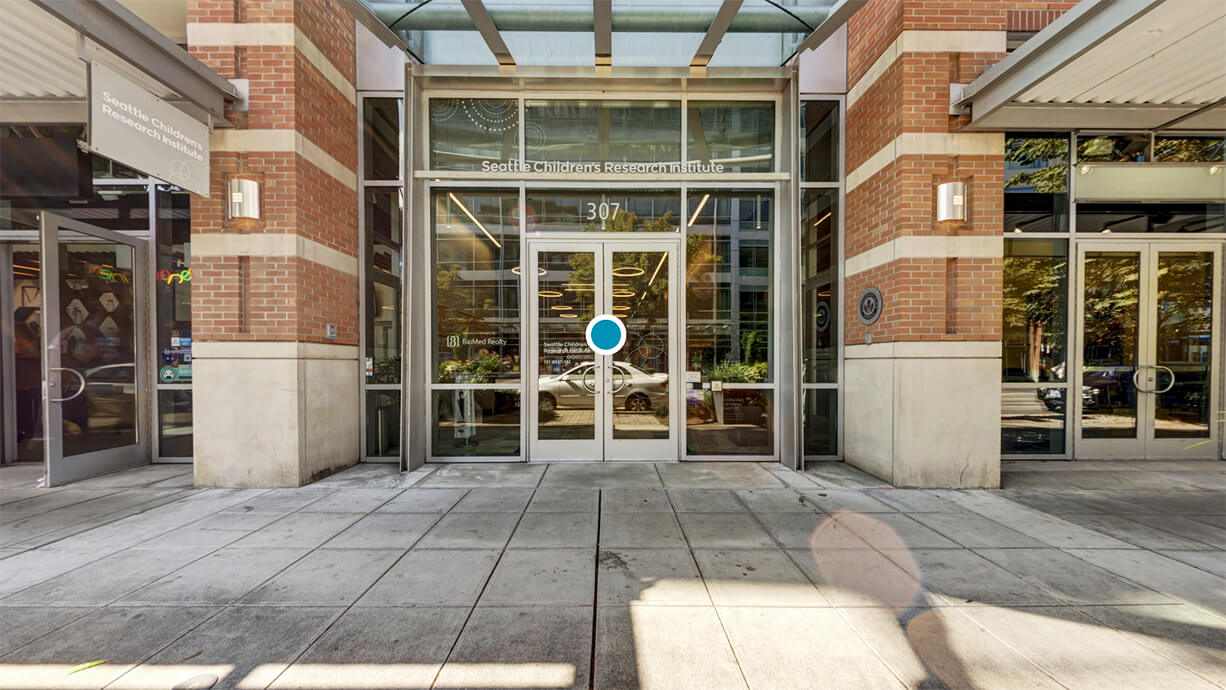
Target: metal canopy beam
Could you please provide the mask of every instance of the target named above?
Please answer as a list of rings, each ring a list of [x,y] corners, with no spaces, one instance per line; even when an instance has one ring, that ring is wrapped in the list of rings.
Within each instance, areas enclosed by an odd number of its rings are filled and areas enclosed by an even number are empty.
[[[593,28],[595,63],[597,67],[607,67],[612,65],[612,0],[593,0]]]
[[[706,68],[741,6],[744,0],[724,0],[715,17],[712,21],[694,57],[691,61],[691,68]]]
[[[638,4],[620,9],[612,15],[612,31],[622,33],[705,33],[711,22],[710,9],[703,4],[678,3]],[[570,32],[589,32],[593,30],[593,13],[584,5],[569,5],[503,2],[487,10],[501,31]],[[372,13],[385,23],[395,22],[394,31],[471,30],[470,16],[460,7],[438,3],[423,6],[416,2],[394,2],[375,1],[365,3]],[[742,7],[728,28],[728,33],[806,33],[826,20],[831,12],[824,6],[787,6],[786,11],[765,3]],[[416,7],[422,8],[406,16],[406,12]]]
[[[34,3],[93,41],[125,59],[129,64],[197,106],[215,120],[224,120],[224,102],[238,100],[238,93],[233,85],[114,0],[92,0],[88,3],[69,0],[33,0]]]
[[[1010,103],[1032,86],[1061,69],[1117,31],[1166,0],[1086,0],[1071,9],[969,85],[956,105],[963,107],[972,104],[973,123]]]
[[[514,67],[516,63],[488,12],[481,0],[461,0],[463,6],[468,13],[470,18],[496,59],[499,65],[503,67]]]

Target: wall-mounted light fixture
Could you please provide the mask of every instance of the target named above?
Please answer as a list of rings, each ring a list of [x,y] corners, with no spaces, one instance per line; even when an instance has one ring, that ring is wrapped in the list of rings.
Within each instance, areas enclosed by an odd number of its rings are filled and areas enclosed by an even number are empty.
[[[228,182],[227,188],[228,200],[228,218],[233,219],[252,219],[257,220],[261,219],[260,198],[260,186],[257,180],[243,178],[231,178]]]
[[[965,203],[965,184],[959,181],[942,183],[937,186],[937,218],[938,222],[949,221],[962,221],[966,220]]]

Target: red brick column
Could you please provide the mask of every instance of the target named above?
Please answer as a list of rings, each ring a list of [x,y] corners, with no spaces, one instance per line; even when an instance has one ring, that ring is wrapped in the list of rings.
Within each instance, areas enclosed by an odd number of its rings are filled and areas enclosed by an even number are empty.
[[[961,131],[969,118],[950,114],[950,84],[969,82],[1005,55],[1006,31],[1048,22],[1074,2],[983,2],[967,0],[870,0],[848,23],[847,193],[846,200],[846,345],[845,454],[848,461],[899,486],[995,486],[999,484],[999,440],[1002,218],[1003,208],[1003,134]],[[966,220],[937,222],[937,185],[957,181],[965,184]],[[856,314],[859,297],[871,286],[883,294],[884,308],[877,322],[865,326]]]
[[[298,486],[358,459],[358,258],[354,20],[335,0],[187,0],[190,52],[224,76],[247,83],[247,103],[226,112],[230,127],[217,127],[212,138],[211,198],[192,197],[195,472],[197,484],[213,486]],[[235,176],[260,182],[262,219],[227,219],[227,182]]]

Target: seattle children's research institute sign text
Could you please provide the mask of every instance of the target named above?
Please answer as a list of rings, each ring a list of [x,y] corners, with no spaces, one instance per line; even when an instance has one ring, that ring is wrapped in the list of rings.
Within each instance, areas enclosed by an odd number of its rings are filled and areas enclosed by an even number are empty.
[[[207,126],[102,64],[94,61],[91,65],[89,145],[92,151],[169,183],[203,196],[209,196],[209,132]]]

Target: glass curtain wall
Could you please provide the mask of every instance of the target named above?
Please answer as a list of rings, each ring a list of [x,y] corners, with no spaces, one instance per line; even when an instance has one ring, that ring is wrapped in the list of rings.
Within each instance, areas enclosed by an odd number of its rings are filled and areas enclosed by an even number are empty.
[[[362,236],[362,307],[364,316],[361,343],[363,358],[363,455],[371,461],[400,459],[401,455],[401,383],[404,340],[402,331],[403,223],[403,197],[401,132],[403,128],[403,100],[399,97],[363,94],[360,101],[363,128],[359,170],[361,191],[360,224]]]
[[[802,101],[799,122],[801,193],[799,214],[801,317],[797,326],[802,332],[801,379],[803,427],[803,452],[806,457],[831,458],[839,456],[839,389],[841,338],[841,275],[842,215],[841,204],[843,185],[840,102],[832,100]]]
[[[156,188],[156,257],[154,299],[156,314],[156,346],[157,368],[155,374],[158,445],[160,456],[167,458],[190,458],[193,454],[192,397],[191,240],[190,194],[175,187],[158,184]]]
[[[1114,266],[1111,252],[1092,254],[1083,268],[1075,264],[1077,240],[1099,240],[1156,233],[1173,234],[1222,233],[1226,205],[1215,202],[1074,202],[1074,187],[1080,165],[1185,164],[1226,162],[1226,139],[1221,134],[1153,135],[1149,133],[1050,133],[1015,132],[1006,134],[1004,157],[1004,208],[1001,450],[1004,457],[1070,457],[1074,423],[1069,414],[1079,394],[1085,400],[1094,395],[1093,387],[1070,383],[1069,355],[1076,329],[1072,321],[1073,297],[1087,300],[1090,309],[1100,291],[1127,289],[1136,276],[1135,268]],[[1087,319],[1084,354],[1088,363],[1116,356],[1099,347],[1093,319]],[[1085,270],[1086,295],[1070,295],[1070,285],[1078,270]],[[1098,434],[1090,423],[1085,438]]]

